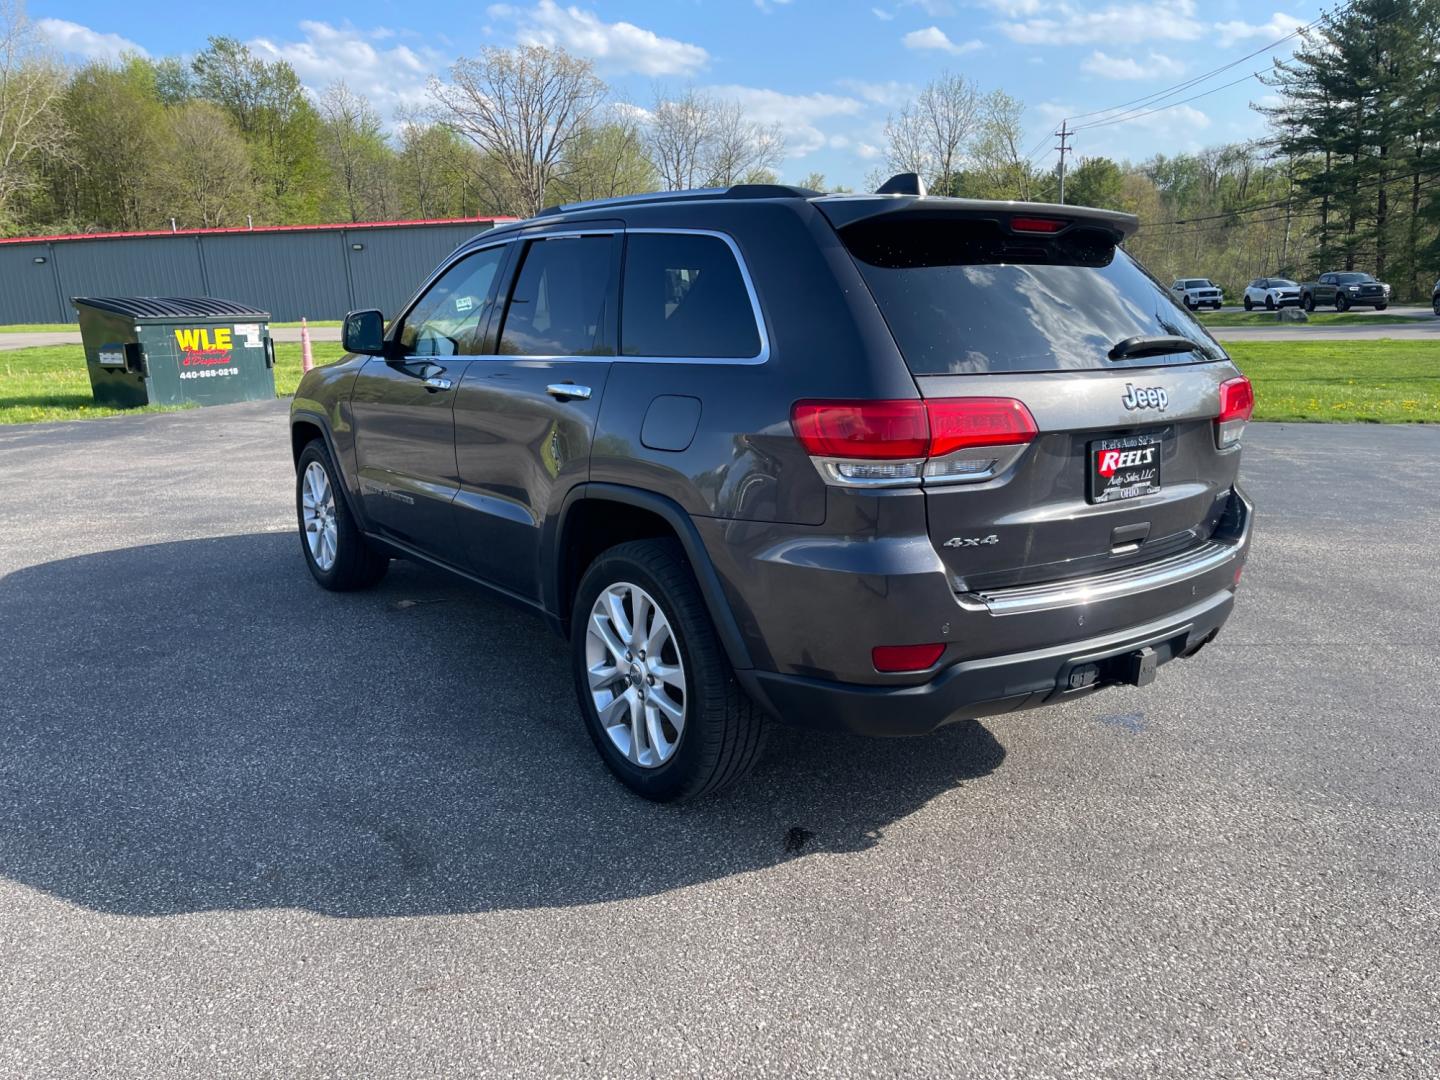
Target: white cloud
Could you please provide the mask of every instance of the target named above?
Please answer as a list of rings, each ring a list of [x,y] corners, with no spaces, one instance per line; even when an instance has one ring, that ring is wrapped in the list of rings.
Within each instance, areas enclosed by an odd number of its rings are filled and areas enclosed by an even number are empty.
[[[1045,0],[980,0],[980,5],[1006,17],[1012,19],[1036,15],[1045,8],[1046,4]]]
[[[860,142],[855,145],[855,153],[861,158],[865,160],[872,160],[881,156],[882,152],[880,148],[868,143]]]
[[[1189,41],[1199,38],[1208,32],[1207,27],[1195,18],[1195,0],[1158,0],[1154,3],[1115,4],[1096,10],[1082,10],[1064,2],[1056,5],[1051,15],[1001,23],[999,28],[1012,40],[1025,44],[1052,45],[1107,44],[1116,41],[1168,40]]]
[[[1277,12],[1264,24],[1251,24],[1240,21],[1230,21],[1217,24],[1215,28],[1221,46],[1227,46],[1239,42],[1257,38],[1276,42],[1306,23],[1304,21],[1286,13]]]
[[[849,78],[837,79],[837,84],[867,102],[891,108],[896,108],[913,98],[918,92],[914,84],[892,80],[884,82],[872,82]]]
[[[378,49],[371,41],[387,39],[390,35],[359,30],[352,27],[336,27],[324,22],[307,20],[299,24],[304,40],[289,42],[258,37],[247,43],[256,54],[266,60],[284,60],[292,66],[303,83],[316,93],[337,79],[344,78],[354,91],[365,94],[383,115],[392,116],[397,108],[419,106],[426,103],[425,86],[430,75],[439,73],[449,63],[441,54],[423,47],[417,50],[403,44]]]
[[[905,47],[914,50],[935,50],[958,56],[983,48],[983,42],[973,39],[960,43],[953,42],[946,33],[935,25],[921,30],[913,31],[904,35],[901,42]]]
[[[118,34],[101,32],[68,20],[53,18],[43,18],[35,21],[34,26],[45,40],[58,51],[67,55],[82,57],[88,60],[115,60],[126,54],[148,56],[147,51],[136,43]]]
[[[1180,75],[1185,71],[1185,63],[1153,51],[1144,60],[1128,57],[1113,57],[1097,49],[1081,63],[1081,70],[1103,78],[1117,80],[1145,80]]]
[[[878,19],[885,21],[891,21],[896,17],[893,13],[877,7],[871,7],[872,14]]]
[[[665,37],[627,22],[606,23],[596,14],[576,6],[562,8],[553,0],[540,0],[532,9],[503,3],[487,8],[489,18],[514,22],[516,40],[521,43],[563,48],[594,60],[607,71],[618,73],[635,73],[655,77],[693,74],[709,63],[709,53],[700,46]]]
[[[783,6],[792,2],[792,0],[754,0],[755,6],[760,9],[763,13],[768,14],[772,13],[777,6]]]
[[[785,136],[788,158],[802,157],[829,144],[831,138],[819,129],[819,123],[835,117],[854,115],[864,110],[864,104],[855,98],[823,93],[792,95],[769,89],[732,85],[719,85],[705,88],[719,98],[741,103],[749,119],[764,124],[777,124]]]

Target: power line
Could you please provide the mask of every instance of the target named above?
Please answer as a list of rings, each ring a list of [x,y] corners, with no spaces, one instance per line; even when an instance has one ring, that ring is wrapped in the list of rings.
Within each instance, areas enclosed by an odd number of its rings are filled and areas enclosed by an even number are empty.
[[[1074,128],[1075,133],[1132,121],[1168,110],[1248,81],[1269,70],[1262,68],[1230,82],[1225,83],[1183,99],[1169,102],[1150,109],[1138,110]]]
[[[1184,81],[1118,105],[1072,116],[1070,120],[1078,120],[1109,113],[1116,113],[1138,106],[1148,105],[1191,88],[1287,42],[1319,25],[1327,16],[1323,13],[1310,23],[1301,25],[1282,37],[1232,61]],[[1338,17],[1354,0],[1348,0],[1329,14]]]

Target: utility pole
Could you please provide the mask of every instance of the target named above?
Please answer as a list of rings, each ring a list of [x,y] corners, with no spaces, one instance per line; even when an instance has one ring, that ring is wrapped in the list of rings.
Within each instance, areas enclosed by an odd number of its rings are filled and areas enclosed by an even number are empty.
[[[1059,170],[1059,204],[1065,204],[1066,156],[1070,149],[1067,140],[1074,133],[1068,129],[1068,120],[1062,119],[1062,126],[1056,134],[1060,141],[1057,149],[1060,155]]]

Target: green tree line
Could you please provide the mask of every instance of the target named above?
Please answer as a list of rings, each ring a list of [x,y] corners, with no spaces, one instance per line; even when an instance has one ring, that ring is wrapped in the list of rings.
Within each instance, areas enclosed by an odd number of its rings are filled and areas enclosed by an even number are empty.
[[[285,61],[264,59],[237,40],[216,36],[191,59],[131,57],[68,68],[46,53],[17,9],[0,0],[0,232],[11,234],[219,226],[526,214],[552,203],[679,188],[777,180],[786,145],[779,127],[753,122],[739,106],[692,88],[658,92],[643,108],[617,97],[585,60],[548,48],[484,49],[430,81],[427,104],[386,122],[367,99],[342,80],[312,94]],[[1256,275],[1307,277],[1327,269],[1367,269],[1392,282],[1401,298],[1427,295],[1440,259],[1440,0],[1353,0],[1306,31],[1299,48],[1264,77],[1279,102],[1263,107],[1271,132],[1263,139],[1135,162],[1080,156],[1065,177],[1065,201],[1134,211],[1143,225],[1129,247],[1159,276],[1209,276],[1234,294]],[[1059,172],[1024,151],[1024,104],[1000,89],[986,93],[964,75],[946,73],[918,91],[885,125],[885,166],[866,179],[872,189],[894,171],[917,171],[936,195],[1040,201],[1060,198]],[[811,172],[799,185],[826,191],[825,177]]]

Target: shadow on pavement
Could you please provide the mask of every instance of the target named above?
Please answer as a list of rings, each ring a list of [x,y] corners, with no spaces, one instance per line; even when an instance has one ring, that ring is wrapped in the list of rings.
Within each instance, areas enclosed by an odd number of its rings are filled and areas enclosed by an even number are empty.
[[[996,769],[1005,752],[981,725],[963,723],[926,739],[878,741],[777,729],[757,774],[725,796],[682,807],[655,807],[631,796],[608,776],[590,744],[577,714],[563,645],[540,622],[435,573],[400,562],[377,591],[345,596],[324,593],[310,581],[291,533],[272,533],[170,543],[67,559],[18,571],[0,580],[0,673],[0,875],[93,909],[136,916],[291,905],[338,916],[412,915],[582,904],[646,895],[768,866],[816,851],[860,850],[877,842],[887,826],[961,783]]]

